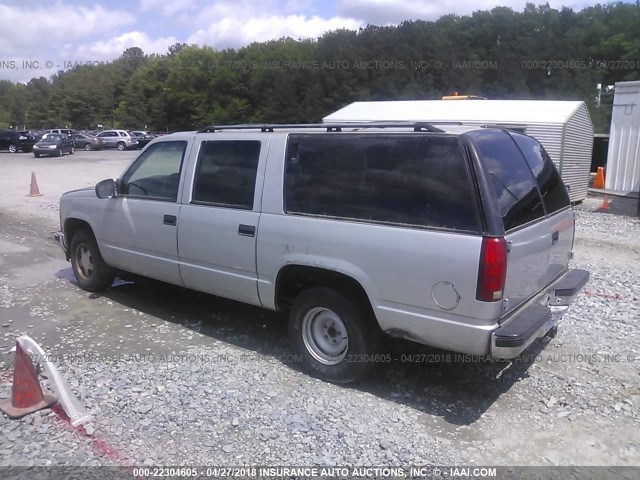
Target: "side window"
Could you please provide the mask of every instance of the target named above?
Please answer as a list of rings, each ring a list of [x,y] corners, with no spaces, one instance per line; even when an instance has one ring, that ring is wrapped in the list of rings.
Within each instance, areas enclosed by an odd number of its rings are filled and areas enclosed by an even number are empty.
[[[151,145],[145,152],[141,154],[120,181],[120,194],[136,197],[144,197],[152,199],[177,202],[177,197],[181,168],[187,144],[187,141],[168,141]]]
[[[547,213],[550,214],[566,207],[570,205],[570,200],[565,186],[552,160],[539,142],[533,138],[523,135],[513,133],[511,135],[525,157],[537,181]]]
[[[261,145],[261,141],[203,141],[200,148],[195,175],[192,199],[192,203],[251,210],[253,208],[256,177]]]
[[[403,225],[444,228],[477,232],[481,229],[477,209],[477,205],[465,157],[456,137],[450,136],[407,134],[392,134],[372,135],[331,133],[327,134],[290,135],[285,168],[285,209],[287,213],[315,215]]]
[[[474,140],[481,155],[481,161],[492,182],[494,190],[502,216],[505,232],[545,216],[544,210],[535,180],[529,167],[522,154],[512,139],[506,132],[499,130],[488,130],[469,133]]]

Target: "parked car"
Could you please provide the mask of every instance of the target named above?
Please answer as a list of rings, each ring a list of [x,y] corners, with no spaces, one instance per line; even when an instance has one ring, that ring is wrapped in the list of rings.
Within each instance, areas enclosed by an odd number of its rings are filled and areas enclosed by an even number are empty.
[[[103,141],[105,148],[116,148],[121,151],[123,150],[137,148],[138,140],[130,135],[126,130],[105,130],[96,136]]]
[[[151,141],[156,138],[156,135],[147,132],[141,131],[129,131],[130,135],[138,141],[137,148],[140,149],[144,148]]]
[[[44,131],[43,134],[50,133],[59,133],[63,134],[70,135],[70,136],[78,133],[80,133],[73,129],[64,128],[62,129],[49,129]]]
[[[0,149],[7,150],[11,153],[16,153],[19,151],[30,152],[32,149],[36,139],[27,132],[19,132],[11,130],[0,130]]]
[[[74,147],[72,139],[69,135],[58,133],[45,133],[40,141],[33,146],[34,157],[38,158],[42,155],[56,156],[61,157],[66,153],[74,154]]]
[[[57,235],[81,288],[95,292],[110,287],[118,269],[288,314],[290,340],[298,350],[309,373],[340,384],[363,376],[375,363],[391,361],[378,350],[385,334],[464,354],[513,359],[540,336],[555,336],[558,322],[589,278],[588,271],[568,268],[573,246],[575,219],[567,191],[550,157],[536,139],[513,131],[469,126],[369,125],[210,127],[198,132],[176,133],[153,140],[117,181],[108,178],[95,186],[65,193],[60,202],[61,231]]]
[[[74,141],[76,149],[83,149],[87,151],[96,150],[100,150],[104,148],[104,145],[102,139],[97,137],[86,134],[75,134],[71,136]]]

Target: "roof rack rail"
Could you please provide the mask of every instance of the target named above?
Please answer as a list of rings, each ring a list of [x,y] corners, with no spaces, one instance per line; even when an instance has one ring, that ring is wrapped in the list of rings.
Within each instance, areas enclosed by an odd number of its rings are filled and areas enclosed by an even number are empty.
[[[225,125],[210,125],[198,131],[198,133],[213,133],[217,131],[232,130],[255,130],[259,129],[262,132],[273,133],[276,129],[281,130],[312,128],[324,128],[328,132],[342,132],[343,128],[363,129],[370,128],[413,128],[415,132],[427,131],[430,132],[443,132],[444,130],[436,127],[430,123],[424,122],[374,122],[332,123],[306,124],[247,124]],[[461,122],[441,122],[453,124],[461,125]]]
[[[497,129],[506,130],[521,131],[525,131],[527,126],[526,124],[485,124],[480,126],[482,127],[480,128]]]

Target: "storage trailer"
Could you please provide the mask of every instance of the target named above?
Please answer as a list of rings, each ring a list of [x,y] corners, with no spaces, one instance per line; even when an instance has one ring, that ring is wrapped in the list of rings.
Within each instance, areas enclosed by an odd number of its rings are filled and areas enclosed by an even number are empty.
[[[631,81],[629,82],[616,82],[615,85],[612,117],[607,161],[605,188],[625,194],[632,192],[639,192],[640,188],[640,81]]]

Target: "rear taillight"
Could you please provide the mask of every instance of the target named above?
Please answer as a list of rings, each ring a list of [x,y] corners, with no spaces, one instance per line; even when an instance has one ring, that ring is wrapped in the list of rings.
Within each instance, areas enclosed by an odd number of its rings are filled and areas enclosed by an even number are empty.
[[[505,239],[502,237],[495,238],[483,237],[481,251],[478,277],[476,299],[480,301],[490,302],[502,300],[504,291],[507,267],[507,245]]]

